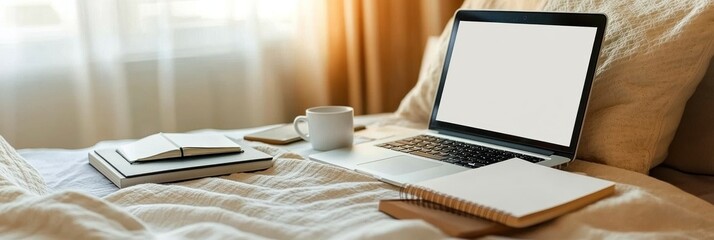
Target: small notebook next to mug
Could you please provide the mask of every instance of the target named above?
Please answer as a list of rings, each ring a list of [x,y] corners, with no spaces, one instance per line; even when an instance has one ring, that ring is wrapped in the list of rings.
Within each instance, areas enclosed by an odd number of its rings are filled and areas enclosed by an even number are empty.
[[[436,205],[455,213],[464,213],[501,223],[509,227],[520,228],[531,226],[554,218],[583,207],[608,196],[614,193],[614,183],[609,181],[550,168],[515,158],[509,160],[443,177],[433,179],[404,186],[401,190],[403,199]],[[400,218],[390,213],[395,210],[380,202],[380,210],[395,217]],[[390,200],[383,200],[384,204]]]

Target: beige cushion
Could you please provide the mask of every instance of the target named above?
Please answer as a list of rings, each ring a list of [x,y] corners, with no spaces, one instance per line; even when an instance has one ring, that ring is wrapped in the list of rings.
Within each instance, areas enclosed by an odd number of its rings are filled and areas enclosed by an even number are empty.
[[[678,129],[669,149],[669,154],[664,164],[685,172],[703,174],[714,175],[714,59],[712,59],[708,70],[704,78],[697,88],[687,104]],[[711,199],[714,200],[714,193],[712,193]]]
[[[714,176],[690,174],[682,172],[667,166],[665,160],[665,164],[662,164],[650,170],[650,176],[671,184],[679,188],[712,204],[714,204]]]
[[[27,163],[7,141],[0,135],[0,202],[9,202],[14,200],[26,193],[37,194],[43,194],[47,193],[47,189],[43,179],[35,169]]]
[[[645,173],[652,167],[663,161],[680,120],[686,102],[701,79],[714,52],[712,45],[714,30],[711,25],[714,20],[714,5],[707,0],[645,1],[617,1],[593,0],[589,1],[547,1],[541,9],[547,11],[592,12],[605,12],[608,16],[608,25],[579,147],[578,158]],[[399,116],[415,121],[427,122],[439,78],[450,25],[441,36],[439,57],[429,62],[426,76],[419,79],[416,87],[406,96],[397,112]],[[480,8],[484,6],[508,7],[508,2],[521,2],[520,1],[491,1],[499,4],[484,4],[485,1],[465,1],[464,8]]]

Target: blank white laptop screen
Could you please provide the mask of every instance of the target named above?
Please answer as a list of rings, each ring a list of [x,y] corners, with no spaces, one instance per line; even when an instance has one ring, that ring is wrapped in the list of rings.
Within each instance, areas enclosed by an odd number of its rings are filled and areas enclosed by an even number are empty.
[[[459,25],[451,56],[438,110],[435,120],[566,146],[570,145],[576,118],[597,29],[593,27],[562,26],[527,24],[475,22],[462,21]]]

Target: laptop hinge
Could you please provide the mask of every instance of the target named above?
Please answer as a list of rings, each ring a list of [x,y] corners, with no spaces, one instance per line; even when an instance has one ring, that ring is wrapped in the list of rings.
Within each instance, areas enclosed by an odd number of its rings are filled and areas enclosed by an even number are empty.
[[[467,139],[497,145],[524,151],[540,154],[547,156],[553,155],[556,152],[543,149],[522,145],[508,142],[470,135],[446,130],[439,130],[438,133]]]

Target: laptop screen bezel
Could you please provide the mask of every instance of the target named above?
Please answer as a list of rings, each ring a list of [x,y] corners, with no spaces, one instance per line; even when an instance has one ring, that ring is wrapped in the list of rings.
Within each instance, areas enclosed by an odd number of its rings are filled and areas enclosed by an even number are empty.
[[[574,159],[581,132],[598,59],[607,20],[606,16],[602,14],[586,13],[533,12],[503,11],[463,10],[458,10],[455,16],[447,51],[444,59],[443,68],[433,107],[428,129],[440,132],[447,132],[457,133],[461,136],[473,136],[480,140],[493,140],[500,143],[512,143],[515,147],[520,146],[530,149],[535,148],[553,152],[553,154]],[[596,31],[594,42],[581,96],[574,127],[569,146],[564,146],[542,141],[475,128],[437,120],[436,119],[444,86],[459,25],[461,21],[468,21],[525,24],[595,27]]]

